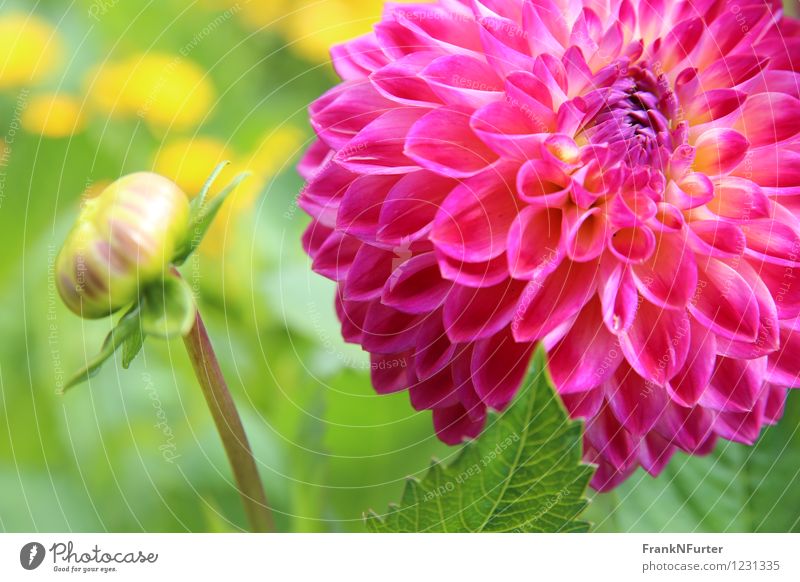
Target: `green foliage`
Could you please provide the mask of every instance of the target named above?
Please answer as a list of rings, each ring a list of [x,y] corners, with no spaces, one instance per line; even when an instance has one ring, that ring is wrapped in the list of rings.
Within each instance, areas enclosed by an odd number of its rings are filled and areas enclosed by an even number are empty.
[[[585,491],[593,471],[581,462],[581,423],[569,420],[544,369],[545,357],[541,348],[537,352],[525,383],[516,400],[505,412],[489,419],[489,426],[478,440],[466,445],[457,459],[447,466],[434,462],[423,480],[409,479],[401,502],[382,517],[372,512],[367,519],[368,528],[375,532],[582,532],[588,530],[588,523],[578,518],[586,507]]]
[[[102,345],[99,353],[87,361],[85,365],[66,382],[64,390],[71,388],[97,375],[104,363],[111,358],[119,347],[124,345],[128,346],[131,338],[141,337],[140,311],[136,306],[124,314],[116,325],[107,335]],[[124,358],[129,363],[136,354],[130,356],[131,348],[127,346],[126,351],[129,355]]]
[[[239,174],[218,194],[209,200],[208,195],[213,184],[223,170],[230,162],[226,161],[221,163],[216,167],[198,195],[192,200],[190,208],[189,226],[187,230],[187,238],[181,245],[172,261],[176,265],[181,265],[197,250],[211,226],[222,205],[228,197],[249,175],[248,173]]]
[[[170,339],[187,335],[195,321],[196,309],[191,288],[181,277],[175,274],[169,274],[164,280],[153,285],[146,289],[141,304],[141,325],[142,337],[150,335],[164,339]]]
[[[800,532],[800,415],[800,393],[790,394],[785,415],[778,425],[768,428],[753,447],[722,441],[709,457],[692,457],[678,453],[656,480],[640,471],[614,491],[595,496],[587,515],[598,531],[619,532]]]

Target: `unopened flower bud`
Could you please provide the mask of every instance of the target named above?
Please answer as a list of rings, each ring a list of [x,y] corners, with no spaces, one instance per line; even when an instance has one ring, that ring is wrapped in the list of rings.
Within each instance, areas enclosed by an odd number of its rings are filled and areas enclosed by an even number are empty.
[[[98,197],[88,200],[82,210],[77,223],[68,236],[57,260],[57,286],[63,301],[75,313],[86,318],[98,318],[106,316],[135,301],[144,286],[162,277],[187,233],[189,217],[189,199],[172,181],[153,173],[141,172],[122,177],[106,188]]]

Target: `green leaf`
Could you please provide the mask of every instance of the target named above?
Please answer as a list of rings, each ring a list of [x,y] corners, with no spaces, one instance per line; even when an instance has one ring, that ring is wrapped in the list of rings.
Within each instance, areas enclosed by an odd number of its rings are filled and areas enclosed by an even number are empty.
[[[141,331],[140,314],[137,306],[126,313],[109,333],[102,344],[101,351],[67,381],[64,387],[65,391],[89,379],[97,374],[106,360],[112,357],[115,351],[132,337]]]
[[[177,275],[170,273],[162,280],[145,289],[140,306],[141,310],[141,329],[144,334],[168,339],[185,336],[190,330],[195,320],[196,308],[191,289],[187,283]]]
[[[231,162],[221,162],[216,168],[205,184],[201,192],[192,202],[190,208],[190,215],[186,238],[181,245],[173,258],[172,263],[179,266],[185,263],[188,258],[198,248],[226,199],[250,174],[246,172],[238,175],[218,194],[208,201],[208,195],[210,188],[221,172]]]
[[[123,343],[122,362],[123,368],[127,370],[133,361],[139,354],[143,346],[145,335],[141,327],[141,319],[140,324]]]
[[[721,440],[711,455],[704,457],[676,454],[659,477],[654,479],[641,470],[611,493],[596,495],[587,514],[597,530],[621,532],[800,532],[800,402],[800,392],[790,391],[784,418],[775,426],[768,427],[753,447]]]
[[[486,430],[479,439],[466,445],[455,461],[447,467],[435,462],[422,480],[409,479],[400,505],[391,507],[383,517],[371,512],[367,517],[367,528],[374,532],[565,532],[588,531],[589,523],[578,519],[586,505],[585,491],[594,470],[581,462],[582,424],[569,419],[545,371],[545,354],[539,348],[523,387],[512,406],[500,415],[490,416]]]

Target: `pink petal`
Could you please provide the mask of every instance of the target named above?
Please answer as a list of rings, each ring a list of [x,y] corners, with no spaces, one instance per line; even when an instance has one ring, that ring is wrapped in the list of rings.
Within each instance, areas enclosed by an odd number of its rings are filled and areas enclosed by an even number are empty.
[[[385,281],[381,295],[381,303],[407,313],[424,314],[435,310],[443,303],[454,284],[441,278],[435,254],[431,252],[418,255],[397,266]],[[393,259],[388,259],[390,265]],[[401,262],[397,258],[394,262]],[[381,268],[377,265],[376,270]]]
[[[576,315],[594,294],[599,266],[592,263],[574,263],[565,259],[556,270],[543,281],[534,280],[530,282],[523,292],[519,304],[513,317],[512,327],[516,340],[522,342],[531,342],[542,338],[561,324]]]
[[[606,326],[612,333],[617,334],[625,332],[632,325],[638,308],[639,296],[634,283],[630,268],[625,264],[615,260],[605,258],[601,263],[601,269],[598,281],[598,295],[601,302],[603,313],[603,319]]]
[[[743,230],[734,224],[717,220],[697,220],[689,223],[688,242],[696,253],[721,258],[729,258],[741,256],[747,248],[747,244]]]
[[[520,198],[524,201],[537,206],[554,207],[562,207],[567,199],[571,185],[571,178],[554,164],[535,159],[527,162],[521,167],[517,175],[517,189]]]
[[[800,282],[796,273],[788,273],[785,267],[768,262],[750,259],[749,262],[769,290],[770,294],[774,297],[778,318],[782,320],[794,319],[800,315]]]
[[[312,269],[317,273],[333,280],[340,281],[345,279],[358,251],[362,245],[359,240],[338,232],[333,232],[319,248],[313,258]]]
[[[746,222],[755,218],[763,218],[769,216],[769,201],[757,183],[741,178],[730,176],[721,179],[715,183],[714,198],[706,204],[710,210],[721,217],[733,220]]]
[[[493,287],[472,288],[453,284],[453,289],[445,300],[444,309],[444,324],[449,338],[454,342],[464,342],[491,336],[507,326],[511,320],[521,293],[525,286],[524,282],[509,279]]]
[[[662,233],[656,251],[645,263],[633,266],[633,275],[639,292],[650,301],[668,309],[685,307],[694,294],[697,283],[697,266],[692,251],[679,234]]]
[[[476,392],[487,406],[497,409],[503,409],[510,403],[520,386],[527,370],[533,348],[531,343],[518,343],[514,341],[510,329],[507,328],[501,332],[489,338],[476,342],[473,352],[471,369]]]
[[[301,199],[310,199],[320,205],[329,205],[335,208],[339,206],[344,195],[357,175],[350,172],[335,163],[331,161],[323,165],[301,192]]]
[[[714,418],[711,412],[700,406],[688,408],[672,403],[667,407],[659,422],[657,432],[684,451],[693,454],[699,454],[713,437],[713,426]]]
[[[690,324],[688,356],[684,365],[681,369],[667,384],[667,389],[673,401],[682,406],[689,407],[695,406],[705,391],[714,370],[716,362],[716,335],[691,318]]]
[[[713,89],[709,91],[700,92],[692,97],[687,105],[685,115],[695,126],[707,123],[722,118],[739,109],[740,105],[745,101],[747,94],[733,89]]]
[[[336,45],[331,48],[331,55],[334,68],[339,76],[344,80],[359,79],[366,77],[372,72],[377,70],[386,65],[389,61],[378,45],[374,35],[371,33],[342,44]]]
[[[449,194],[438,211],[430,237],[438,249],[455,259],[467,262],[477,262],[489,260],[502,254],[506,249],[508,230],[518,212],[520,205],[515,196],[507,171],[501,168],[492,168],[462,183]]]
[[[413,408],[418,411],[440,408],[445,408],[460,404],[459,395],[458,391],[454,385],[450,368],[448,367],[438,372],[431,377],[419,380],[410,386],[409,391],[410,401]]]
[[[336,87],[316,101],[310,108],[311,119],[312,125],[321,139],[334,148],[339,149],[343,147],[372,122],[379,118],[394,107],[393,103],[382,96],[367,82],[357,81]]]
[[[536,155],[539,151],[543,142],[547,137],[548,128],[546,119],[538,117],[533,111],[526,110],[514,103],[503,101],[495,101],[484,106],[475,112],[471,120],[471,126],[474,131],[487,146],[498,155],[523,160],[528,159]]]
[[[729,88],[734,87],[758,75],[767,65],[768,59],[761,56],[743,54],[741,55],[730,55],[711,64],[700,74],[701,86],[707,90],[718,88]]]
[[[379,218],[383,202],[398,180],[398,176],[386,175],[361,175],[352,182],[342,198],[337,215],[337,229],[350,235],[358,237],[368,241],[374,240],[378,229]]]
[[[700,402],[703,406],[716,410],[734,412],[746,412],[753,409],[760,395],[766,368],[766,359],[747,360],[718,357],[713,374],[707,389],[701,397]]]
[[[759,313],[758,304],[753,295],[753,290],[737,272],[723,262],[709,257],[699,268],[698,283],[698,290],[688,308],[693,317],[722,337],[750,343],[756,339],[759,329]]]
[[[634,263],[642,263],[648,260],[653,254],[656,248],[656,237],[652,230],[646,226],[635,226],[618,230],[611,236],[609,247],[612,253],[619,259],[624,262]]]
[[[744,412],[720,412],[715,419],[714,424],[714,429],[717,434],[728,440],[748,445],[753,445],[760,435],[764,420],[763,412],[764,408],[763,400],[759,400],[752,411]]]
[[[380,297],[383,289],[394,268],[393,262],[394,258],[393,253],[364,243],[354,258],[352,266],[349,270],[344,284],[343,291],[344,298],[348,300],[365,301]]]
[[[747,248],[746,253],[753,258],[777,264],[789,268],[800,266],[798,255],[800,251],[800,236],[789,226],[777,220],[765,219],[755,219],[743,225],[742,229],[747,240]]]
[[[423,69],[432,61],[441,55],[436,52],[415,52],[393,62],[372,73],[370,80],[375,89],[385,98],[404,105],[436,106],[440,104],[440,100],[420,75]]]
[[[410,369],[411,359],[407,353],[402,354],[390,354],[386,355],[376,354],[370,354],[370,369],[372,385],[377,393],[382,394],[388,394],[404,390],[412,384],[413,380],[410,376],[413,374]]]
[[[585,437],[589,444],[598,452],[601,457],[611,463],[616,470],[625,471],[635,460],[636,446],[630,434],[619,422],[607,405],[597,416],[587,422],[585,433]]]
[[[417,334],[419,330],[420,320],[417,316],[406,314],[377,302],[372,302],[368,309],[364,320],[362,345],[364,349],[372,353],[390,354],[410,350],[415,346]]]
[[[584,307],[567,335],[549,352],[548,367],[559,394],[582,392],[606,382],[613,375],[622,359],[622,354],[616,338],[606,328],[602,321],[602,315],[599,300],[593,299]]]
[[[526,40],[527,33],[515,22],[506,18],[486,17],[481,19],[479,32],[483,50],[490,65],[504,76],[519,70],[529,70],[533,63]]]
[[[561,399],[571,418],[578,418],[589,419],[597,415],[604,401],[604,391],[602,387],[598,387],[582,392],[576,392],[567,394],[559,393]]]
[[[643,301],[629,330],[619,336],[621,348],[629,364],[644,378],[662,386],[679,372],[684,365],[688,353],[690,328],[689,319],[683,310],[663,310],[647,301]]]
[[[691,209],[703,205],[713,199],[714,195],[714,186],[710,179],[703,174],[694,172],[687,175],[679,180],[678,182],[672,181],[668,185],[666,193],[666,201],[683,210]]]
[[[800,186],[800,153],[784,145],[770,147],[762,147],[755,151],[754,156],[758,163],[749,163],[746,159],[733,171],[734,175],[751,180],[764,188],[775,187],[779,188]]]
[[[711,175],[727,174],[739,165],[745,157],[750,145],[747,139],[740,133],[734,130],[721,128],[722,129],[711,129],[700,135],[695,144],[696,152],[694,167],[695,171]]]
[[[390,242],[398,245],[415,240],[425,235],[430,229],[437,211],[445,197],[456,187],[456,181],[425,170],[419,170],[405,175],[392,187],[380,209],[378,239],[385,242]]]
[[[788,389],[784,387],[768,384],[765,388],[767,392],[764,408],[764,422],[771,424],[776,424],[783,417]]]
[[[333,230],[314,220],[308,226],[304,232],[302,238],[302,245],[304,250],[309,256],[314,257],[319,249],[333,232]]]
[[[503,85],[493,68],[483,61],[464,55],[451,55],[441,57],[429,64],[421,74],[422,78],[427,82],[433,92],[447,105],[477,109],[488,103],[503,98]]]
[[[763,93],[750,96],[744,105],[741,117],[733,127],[743,133],[754,147],[776,143],[790,138],[800,132],[800,116],[796,115],[800,102],[797,98],[781,93]]]
[[[427,378],[432,376],[446,366],[450,364],[456,351],[457,344],[453,344],[448,338],[443,324],[441,311],[432,313],[422,324],[417,339],[417,351],[414,359],[414,363],[418,376]]]
[[[433,423],[438,437],[445,443],[451,445],[455,445],[459,444],[465,440],[476,438],[482,431],[486,421],[485,413],[478,421],[466,410],[462,404],[458,404],[447,408],[438,408],[433,410]]]
[[[330,158],[332,150],[324,141],[317,139],[311,145],[305,153],[298,164],[297,168],[299,173],[303,179],[309,181],[313,179],[314,177]]]
[[[561,234],[561,210],[553,208],[549,209],[545,208],[525,207],[519,214],[510,227],[508,238],[508,263],[509,271],[512,277],[523,280],[534,277],[539,278],[544,277],[555,269],[563,258],[564,253],[560,244]]]
[[[800,332],[784,328],[780,330],[780,347],[777,352],[769,355],[768,360],[769,381],[774,384],[792,388],[800,386]]]
[[[495,258],[485,262],[467,262],[459,261],[438,251],[436,252],[442,277],[446,279],[468,287],[482,287],[493,286],[507,279],[509,275],[506,255],[502,254]]]
[[[652,430],[666,409],[669,399],[664,387],[647,381],[628,366],[621,366],[617,371],[613,382],[606,383],[606,396],[610,408],[621,425],[634,436],[643,436]]]
[[[661,473],[677,449],[668,441],[654,432],[650,432],[640,441],[639,455],[639,459],[643,467],[651,476],[656,477]]]
[[[751,288],[759,309],[759,330],[756,339],[751,342],[742,342],[721,337],[717,337],[717,354],[733,358],[753,359],[767,355],[777,350],[780,344],[778,312],[775,301],[769,290],[753,267],[747,261],[740,261],[736,263],[737,271]]]
[[[404,153],[426,168],[449,177],[467,177],[476,175],[497,160],[497,155],[486,146],[471,129],[470,124],[471,112],[466,109],[451,107],[442,107],[432,111],[418,120],[409,132]]]
[[[345,301],[342,297],[341,290],[337,291],[335,304],[337,315],[342,325],[342,335],[346,342],[357,344],[361,343],[363,339],[364,327],[364,321],[371,302],[363,302]]]
[[[574,261],[579,262],[590,261],[599,257],[605,248],[608,237],[608,226],[601,209],[597,207],[585,211],[575,207],[566,207],[563,213],[562,230],[562,240],[568,257]]]
[[[376,174],[402,174],[417,170],[417,166],[404,154],[403,150],[409,130],[429,109],[409,108],[393,108],[365,127],[336,154],[335,160],[347,169],[355,173]]]

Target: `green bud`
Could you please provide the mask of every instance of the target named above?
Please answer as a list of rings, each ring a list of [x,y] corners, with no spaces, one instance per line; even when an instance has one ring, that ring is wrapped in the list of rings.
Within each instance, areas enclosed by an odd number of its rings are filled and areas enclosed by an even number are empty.
[[[187,235],[190,209],[188,198],[175,183],[155,173],[141,172],[124,176],[109,186],[97,197],[86,202],[57,259],[57,286],[63,301],[75,313],[86,318],[98,318],[107,316],[137,300],[141,290],[150,283],[163,278],[180,245],[184,243]]]

